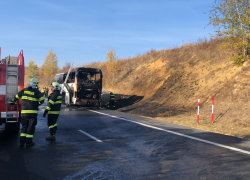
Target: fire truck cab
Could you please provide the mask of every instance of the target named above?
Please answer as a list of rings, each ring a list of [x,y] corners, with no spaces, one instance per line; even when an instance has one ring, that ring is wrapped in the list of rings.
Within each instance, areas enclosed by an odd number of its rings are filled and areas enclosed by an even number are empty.
[[[21,100],[20,100],[16,103],[12,103],[11,101],[14,96],[22,89],[24,88],[24,74],[25,70],[24,61],[23,51],[22,49],[18,57],[13,56],[9,56],[1,60],[1,55],[0,58],[1,62],[0,63],[0,125],[5,124],[5,129],[7,132],[18,133],[20,128],[21,116]],[[1,47],[0,49],[0,55],[1,53]]]

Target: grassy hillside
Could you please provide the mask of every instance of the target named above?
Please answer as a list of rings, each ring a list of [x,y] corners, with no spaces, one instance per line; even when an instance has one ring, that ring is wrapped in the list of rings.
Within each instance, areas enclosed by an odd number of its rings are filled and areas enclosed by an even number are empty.
[[[231,51],[227,51],[221,47],[225,44],[222,40],[217,39],[209,41],[201,40],[195,43],[191,43],[178,48],[156,51],[152,50],[148,53],[131,58],[119,60],[119,64],[120,70],[116,77],[114,87],[104,86],[104,90],[109,90],[119,94],[130,95],[143,96],[142,100],[132,105],[118,109],[118,110],[143,116],[152,117],[159,120],[212,131],[246,138],[250,137],[249,103],[250,88],[249,83],[250,71],[249,73],[250,64],[246,61],[242,67],[234,67],[229,59],[238,53]],[[197,101],[199,96],[201,100],[200,107],[200,122],[198,126],[196,122],[197,110]],[[212,96],[215,96],[214,123],[211,123]],[[104,80],[106,72],[103,64],[99,64],[100,68],[104,69]]]

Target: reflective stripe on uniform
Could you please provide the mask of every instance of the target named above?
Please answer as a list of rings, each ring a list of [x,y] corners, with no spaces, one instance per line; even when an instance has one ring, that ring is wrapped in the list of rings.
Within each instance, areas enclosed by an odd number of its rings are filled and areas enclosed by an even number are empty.
[[[53,128],[57,126],[57,123],[56,123],[53,125],[49,126],[49,129]]]
[[[56,101],[55,104],[59,104],[63,102],[61,101]]]
[[[57,99],[62,99],[62,96],[58,96]]]
[[[26,138],[33,138],[33,135],[27,134],[26,133]]]
[[[49,129],[54,128],[54,125],[50,125],[52,126],[49,126]]]
[[[21,113],[38,113],[38,110],[22,110]]]
[[[17,93],[15,97],[18,99],[20,99],[20,98]]]
[[[110,95],[110,99],[113,100],[115,100],[115,95]]]
[[[54,101],[50,100],[49,101],[50,103],[54,105]]]
[[[46,108],[47,110],[51,110],[51,108],[47,106]]]
[[[48,114],[60,114],[60,111],[49,111]]]
[[[26,133],[22,133],[21,132],[20,137],[26,137]]]
[[[24,94],[34,95],[34,92],[28,91],[24,91]]]
[[[43,97],[39,98],[39,101],[41,101],[45,99],[44,95]]]
[[[22,99],[24,99],[32,101],[38,101],[38,99],[36,98],[34,98],[26,96],[22,96]]]

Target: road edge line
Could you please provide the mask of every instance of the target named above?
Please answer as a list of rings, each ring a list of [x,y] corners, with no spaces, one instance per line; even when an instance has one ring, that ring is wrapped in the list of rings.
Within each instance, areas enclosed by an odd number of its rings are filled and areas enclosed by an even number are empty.
[[[243,150],[238,148],[236,148],[229,146],[221,144],[206,140],[202,139],[187,135],[183,134],[168,130],[164,129],[149,125],[143,123],[137,122],[124,118],[123,118],[116,116],[111,115],[92,110],[87,110],[89,111],[97,113],[111,117],[123,120],[137,124],[155,129],[169,133],[184,137],[198,141],[209,144],[220,147],[234,151],[239,152],[250,155],[250,151]]]
[[[87,133],[82,130],[77,130],[84,134],[97,141],[98,142],[104,142],[102,141]]]

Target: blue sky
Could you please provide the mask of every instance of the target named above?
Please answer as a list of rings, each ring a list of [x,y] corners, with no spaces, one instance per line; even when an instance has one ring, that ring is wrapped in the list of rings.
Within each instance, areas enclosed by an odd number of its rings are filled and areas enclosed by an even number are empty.
[[[113,48],[120,59],[128,57],[132,57],[143,54],[153,49],[158,50],[163,49],[167,49],[187,43],[189,41],[195,41],[200,38],[209,37],[209,33],[213,33],[213,26],[207,26],[209,21],[208,14],[204,14],[210,10],[215,0],[87,0],[7,0],[0,0],[0,46],[2,49],[2,59],[8,55],[17,56],[22,48],[23,49],[26,65],[32,58],[40,68],[51,48],[59,59],[59,68],[66,64],[64,63],[74,61],[74,65],[81,65],[88,64],[92,62],[102,62],[106,60],[106,55],[109,49]]]

